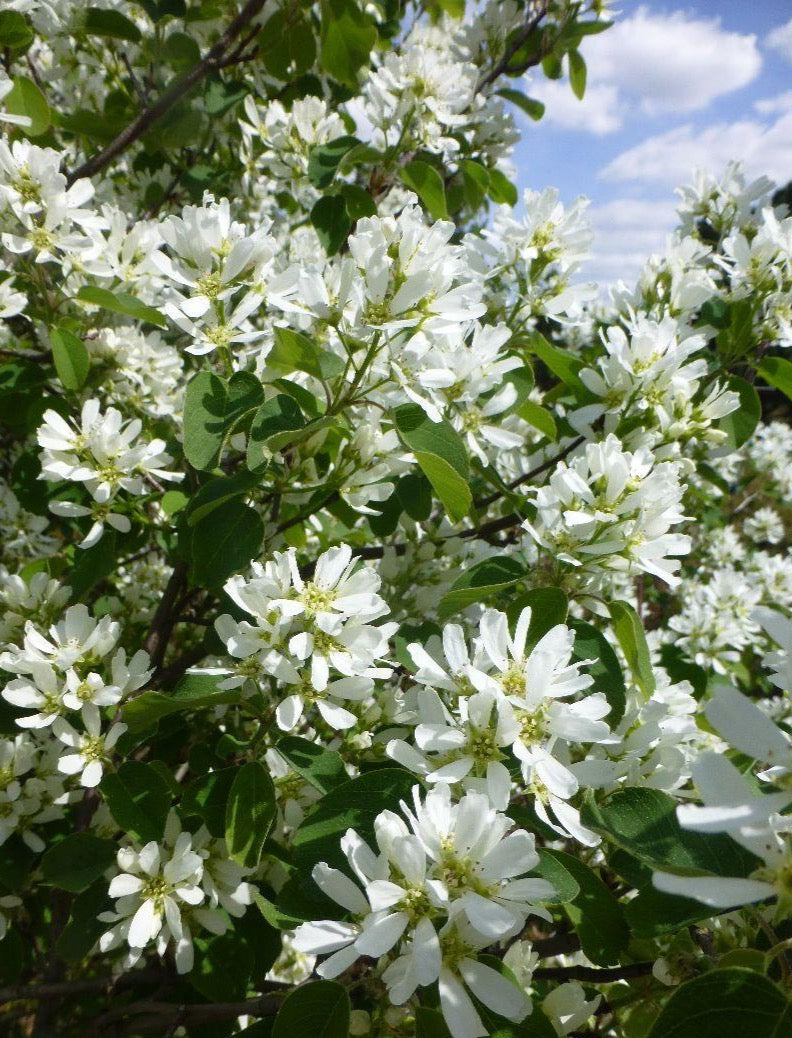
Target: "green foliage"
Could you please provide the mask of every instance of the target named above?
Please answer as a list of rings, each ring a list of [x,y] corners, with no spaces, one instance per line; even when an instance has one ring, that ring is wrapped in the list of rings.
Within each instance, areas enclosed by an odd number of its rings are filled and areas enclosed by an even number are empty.
[[[244,867],[253,867],[258,864],[267,835],[274,819],[276,810],[274,785],[266,769],[259,762],[251,761],[241,767],[237,772],[230,789],[226,809],[225,836],[230,856]]]
[[[472,505],[472,496],[468,482],[469,474],[469,465],[464,443],[458,433],[446,422],[432,422],[418,405],[404,404],[395,409],[393,416],[396,427],[403,442],[415,455],[416,460],[452,519],[457,522],[466,515]]]
[[[41,860],[41,868],[44,882],[59,889],[73,893],[81,893],[97,880],[115,860],[116,848],[114,841],[100,838],[90,833],[83,832],[69,835],[59,842],[54,844],[46,851]]]
[[[349,1032],[350,1002],[346,989],[340,984],[332,981],[316,981],[295,990],[287,997],[277,1015],[272,1031],[272,1038],[293,1038],[297,1035],[310,1035],[316,1038],[347,1038]]]

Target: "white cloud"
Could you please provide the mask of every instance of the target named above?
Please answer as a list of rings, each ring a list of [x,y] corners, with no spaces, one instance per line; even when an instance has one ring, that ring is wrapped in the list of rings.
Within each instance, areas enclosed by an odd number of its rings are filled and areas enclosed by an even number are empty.
[[[762,61],[755,36],[723,30],[719,19],[701,18],[680,10],[669,13],[653,12],[641,5],[630,17],[617,21],[614,27],[585,41],[583,48],[589,71],[589,88],[582,103],[575,99],[567,82],[538,80],[530,84],[529,92],[547,104],[547,120],[568,129],[584,129],[596,134],[612,132],[620,128],[626,115],[641,113],[655,115],[667,112],[690,112],[703,109],[715,98],[734,91],[753,81],[759,73]]]
[[[775,28],[770,32],[765,41],[766,46],[776,51],[783,57],[792,62],[792,18],[788,22]]]
[[[792,89],[773,97],[758,100],[754,104],[754,109],[761,114],[769,115],[782,114],[788,111],[792,110]]]
[[[729,160],[737,158],[743,162],[750,176],[765,174],[780,183],[786,183],[792,176],[792,111],[786,110],[770,125],[750,119],[729,123],[715,124],[703,130],[687,123],[666,133],[650,137],[634,147],[623,152],[599,171],[599,178],[612,181],[634,181],[672,186],[688,181],[694,169],[701,166],[719,175]]]
[[[651,254],[661,252],[667,237],[676,224],[675,201],[668,195],[654,199],[621,198],[588,209],[595,237],[591,256],[583,273],[586,279],[590,278],[602,285],[612,284],[620,280],[632,284]]]
[[[592,85],[587,90],[583,100],[579,101],[566,81],[545,80],[532,85],[528,93],[546,105],[546,118],[554,124],[569,130],[582,130],[598,135],[604,135],[618,130],[622,124],[622,111],[617,88],[611,84]]]

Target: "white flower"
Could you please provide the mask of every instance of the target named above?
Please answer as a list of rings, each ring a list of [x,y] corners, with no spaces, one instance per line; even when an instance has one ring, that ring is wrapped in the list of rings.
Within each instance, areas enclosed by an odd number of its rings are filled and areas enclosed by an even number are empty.
[[[557,986],[542,1002],[542,1008],[550,1020],[559,1036],[563,1036],[579,1029],[597,1009],[603,996],[597,995],[591,1000],[587,1000],[582,986],[576,982],[567,982]]]
[[[337,976],[362,954],[377,957],[393,951],[405,939],[410,941],[408,955],[420,984],[428,984],[438,979],[442,958],[435,924],[456,923],[467,927],[483,945],[517,934],[530,914],[547,916],[535,902],[554,896],[553,887],[544,880],[525,876],[538,862],[533,836],[522,830],[510,832],[512,821],[493,809],[485,795],[468,791],[459,803],[452,803],[449,787],[441,783],[429,792],[422,803],[417,785],[413,791],[413,809],[402,803],[402,812],[409,822],[387,810],[375,820],[376,854],[350,829],[342,840],[342,848],[366,895],[348,876],[322,862],[314,868],[314,878],[324,893],[352,913],[353,923],[327,921],[302,925],[296,932],[295,943],[299,950],[313,954],[334,953],[317,968],[321,976]]]
[[[192,969],[193,957],[192,934],[182,915],[185,907],[193,908],[204,902],[205,894],[201,886],[204,858],[193,849],[191,835],[185,832],[178,832],[178,822],[172,812],[163,843],[150,842],[138,850],[131,847],[119,849],[117,856],[118,874],[109,882],[109,897],[117,899],[114,911],[100,914],[100,919],[115,924],[99,939],[100,950],[107,951],[126,941],[130,950],[128,960],[132,963],[138,960],[144,948],[152,941],[156,942],[158,954],[163,955],[171,941],[174,946],[177,971],[183,973]]]
[[[53,724],[53,734],[66,746],[74,752],[62,754],[58,762],[58,770],[67,775],[74,775],[80,772],[80,785],[89,788],[98,785],[102,778],[104,765],[115,744],[127,728],[126,724],[114,723],[105,734],[101,735],[101,717],[98,707],[92,704],[85,704],[80,712],[85,731],[79,733],[62,717],[56,718]]]

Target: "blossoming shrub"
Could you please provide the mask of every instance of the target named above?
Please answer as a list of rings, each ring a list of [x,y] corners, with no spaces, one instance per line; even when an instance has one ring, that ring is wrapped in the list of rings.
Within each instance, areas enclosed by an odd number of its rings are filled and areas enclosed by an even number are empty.
[[[736,165],[681,190],[678,229],[637,281],[604,295],[583,280],[590,237],[582,199],[566,209],[552,190],[517,197],[512,152],[522,117],[541,118],[542,106],[519,90],[522,75],[567,75],[582,97],[586,37],[609,27],[602,0],[494,0],[474,8],[452,0],[267,2],[9,0],[0,11],[0,436],[0,1031],[11,1036],[143,1035],[418,1038],[545,1038],[568,1034],[638,1038],[781,1037],[792,1033],[792,813],[792,560],[790,556],[792,220],[767,181],[747,182]]]

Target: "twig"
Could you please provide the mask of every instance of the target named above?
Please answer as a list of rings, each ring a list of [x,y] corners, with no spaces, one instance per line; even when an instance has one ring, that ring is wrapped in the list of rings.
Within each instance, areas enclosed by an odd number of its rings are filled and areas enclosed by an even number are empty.
[[[650,975],[654,965],[654,961],[648,961],[607,968],[598,968],[575,965],[562,967],[545,967],[534,970],[532,976],[534,980],[556,980],[563,981],[576,980],[591,983],[611,983],[619,980],[636,978]]]
[[[585,437],[581,435],[576,438],[560,452],[534,468],[513,480],[508,484],[508,488],[512,490],[526,483],[561,462],[573,451],[585,441]],[[487,497],[478,500],[474,503],[477,508],[487,507],[504,495],[500,492],[495,492]]]
[[[525,43],[547,14],[548,6],[547,2],[541,2],[535,15],[526,23],[507,48],[500,60],[490,71],[482,75],[477,84],[475,91],[479,92],[499,78],[508,68],[509,64],[514,56]],[[538,54],[531,64],[538,64],[544,55],[545,47],[543,46]]]
[[[67,182],[70,186],[79,178],[90,177],[106,167],[120,154],[148,130],[210,73],[225,68],[227,52],[241,34],[248,30],[250,24],[264,7],[266,0],[248,0],[248,2],[231,22],[225,32],[200,61],[161,95],[155,102],[145,109],[101,151],[87,160],[67,176]]]
[[[175,621],[174,614],[174,606],[187,576],[187,565],[183,563],[177,563],[173,570],[154,615],[144,646],[150,657],[155,669],[161,665],[172,629]]]

